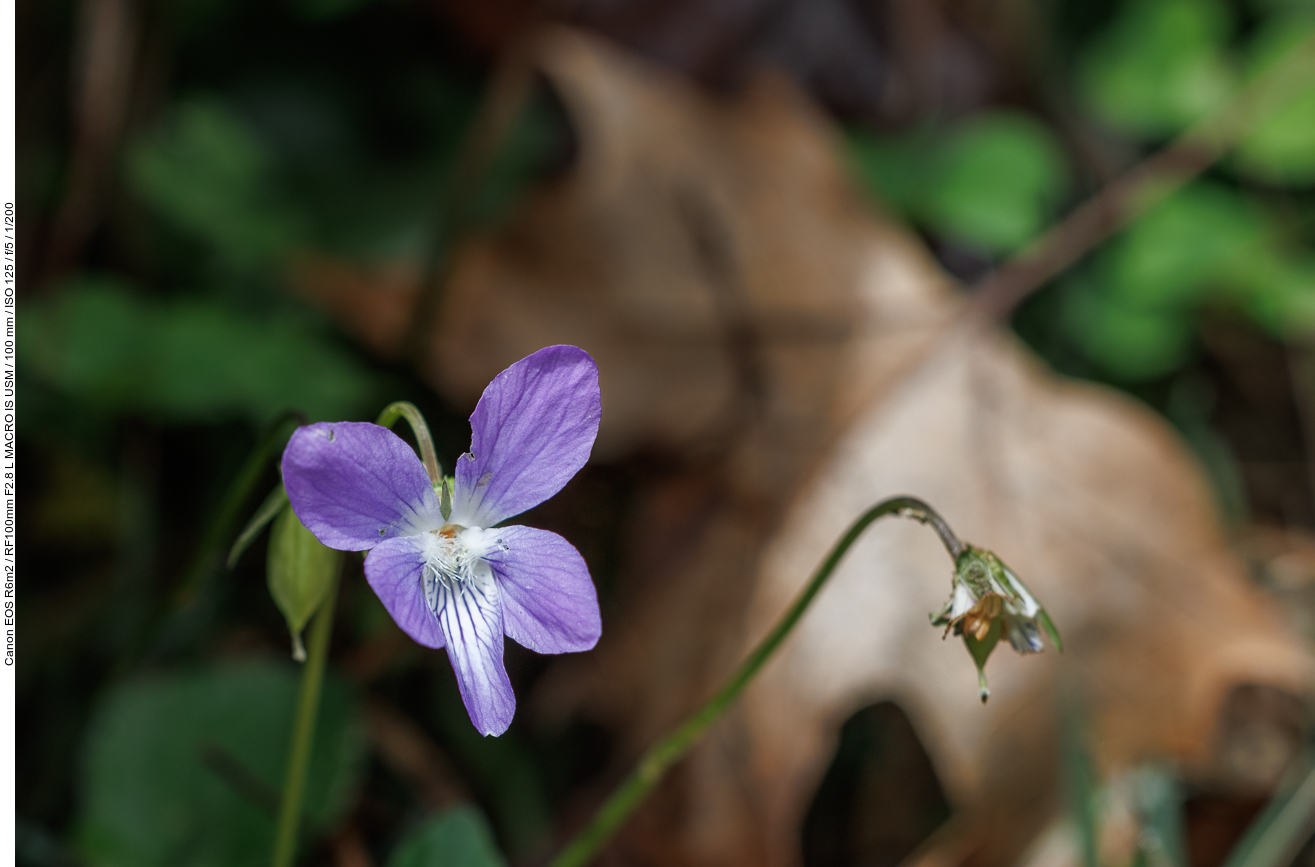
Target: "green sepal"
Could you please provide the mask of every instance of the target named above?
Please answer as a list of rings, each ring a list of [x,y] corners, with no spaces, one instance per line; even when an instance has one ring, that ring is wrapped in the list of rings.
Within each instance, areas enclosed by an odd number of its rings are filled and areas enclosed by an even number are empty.
[[[979,686],[979,696],[984,704],[989,697],[989,690],[987,686],[984,669],[986,662],[998,643],[1001,635],[1002,627],[1002,620],[997,618],[991,625],[985,638],[980,641],[966,631],[963,635],[964,641],[977,667]]]
[[[1041,608],[1038,612],[1035,618],[1058,651],[1062,652],[1063,646],[1059,633],[1056,627],[1045,609]]]
[[[975,598],[979,599],[988,593],[999,592],[999,588],[991,581],[994,577],[998,584],[1003,575],[996,574],[998,560],[991,552],[968,545],[956,560],[956,581],[967,586]]]
[[[294,659],[304,662],[305,654],[300,637],[307,623],[324,601],[334,582],[340,559],[337,552],[322,545],[300,521],[289,506],[279,513],[271,532],[267,561],[267,581],[272,598],[284,616],[292,637]]]
[[[280,482],[268,495],[231,547],[226,563],[227,568],[232,569],[241,555],[261,531],[278,513],[289,502],[284,485]]]

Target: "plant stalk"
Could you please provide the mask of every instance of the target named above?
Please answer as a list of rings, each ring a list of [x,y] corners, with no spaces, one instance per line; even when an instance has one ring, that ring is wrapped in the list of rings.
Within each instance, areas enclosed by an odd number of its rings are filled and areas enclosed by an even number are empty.
[[[590,824],[572,839],[551,863],[549,867],[585,867],[661,780],[669,768],[689,751],[716,720],[721,717],[787,637],[850,548],[872,523],[888,515],[910,518],[932,526],[955,562],[965,547],[938,513],[918,498],[901,496],[885,500],[872,507],[856,520],[835,545],[787,611],[717,692],[684,722],[646,753],[627,777],[595,814]]]
[[[331,637],[339,576],[335,573],[330,590],[310,626],[308,658],[304,664],[295,713],[287,766],[278,817],[274,847],[271,862],[272,867],[293,867],[301,820],[306,775],[313,745],[321,691]]]
[[[436,456],[436,452],[431,435],[423,416],[415,405],[406,401],[397,401],[387,406],[379,415],[376,424],[389,429],[401,418],[405,418],[410,425],[414,434],[423,464],[433,486],[437,489],[442,483],[442,470]]]

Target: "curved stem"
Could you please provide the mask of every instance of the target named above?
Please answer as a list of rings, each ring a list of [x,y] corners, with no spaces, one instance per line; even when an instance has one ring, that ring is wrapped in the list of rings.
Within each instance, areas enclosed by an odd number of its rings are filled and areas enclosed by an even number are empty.
[[[704,733],[728,708],[786,638],[848,551],[869,525],[888,515],[910,518],[934,528],[950,555],[956,562],[965,547],[938,513],[918,498],[902,496],[885,500],[872,507],[856,520],[835,545],[787,611],[713,697],[643,756],[634,769],[596,813],[590,824],[573,839],[551,863],[550,867],[584,867],[619,828],[662,778],[668,768],[685,755]]]
[[[329,591],[310,628],[308,659],[304,664],[295,713],[292,734],[271,862],[272,867],[291,867],[294,861],[301,818],[305,781],[313,744],[321,690],[332,630],[339,574],[335,571]]]
[[[415,436],[421,459],[434,487],[438,488],[443,480],[441,466],[437,459],[433,441],[426,423],[418,408],[408,401],[397,401],[387,406],[380,414],[376,423],[381,426],[391,428],[399,418],[405,418],[410,425]]]

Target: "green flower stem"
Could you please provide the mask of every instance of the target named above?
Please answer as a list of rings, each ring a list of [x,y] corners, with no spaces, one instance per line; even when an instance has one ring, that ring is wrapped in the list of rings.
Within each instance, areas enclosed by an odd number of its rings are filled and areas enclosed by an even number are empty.
[[[584,867],[656,786],[670,767],[687,753],[706,731],[731,705],[789,634],[845,555],[870,524],[888,515],[910,518],[932,526],[955,562],[965,547],[937,512],[924,502],[913,497],[896,497],[879,502],[856,520],[836,544],[788,610],[712,698],[645,754],[634,769],[596,813],[591,823],[574,838],[551,863],[550,867]]]
[[[387,406],[380,414],[376,423],[389,429],[401,418],[405,418],[412,428],[423,464],[434,488],[440,487],[442,480],[441,466],[436,457],[435,449],[429,429],[420,411],[412,403],[405,401],[397,401]]]
[[[321,690],[332,630],[339,574],[335,574],[324,602],[316,614],[310,628],[308,658],[303,668],[296,709],[271,863],[272,867],[291,867],[294,861],[301,818],[306,774],[313,744]]]

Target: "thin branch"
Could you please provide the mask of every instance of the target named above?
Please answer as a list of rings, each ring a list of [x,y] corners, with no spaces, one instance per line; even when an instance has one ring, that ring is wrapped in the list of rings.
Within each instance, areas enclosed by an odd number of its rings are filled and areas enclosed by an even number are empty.
[[[1269,71],[1241,90],[1227,105],[1181,135],[1168,147],[1131,168],[997,269],[976,287],[970,311],[989,319],[1004,320],[1019,303],[1115,232],[1193,179],[1239,143],[1257,124],[1291,99],[1315,76],[1315,35],[1305,40]]]

